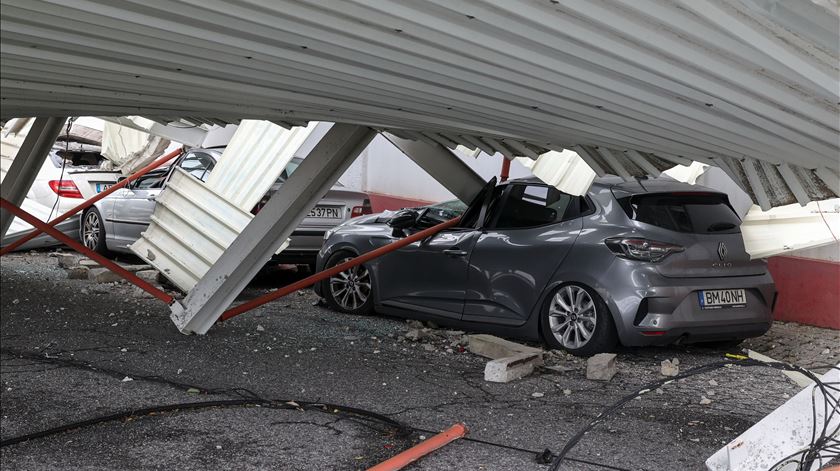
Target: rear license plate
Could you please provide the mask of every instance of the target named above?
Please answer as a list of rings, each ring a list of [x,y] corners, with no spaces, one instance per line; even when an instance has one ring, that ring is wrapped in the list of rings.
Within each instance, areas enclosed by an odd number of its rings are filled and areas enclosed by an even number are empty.
[[[312,209],[308,215],[309,218],[337,219],[342,219],[342,211],[343,207],[333,206],[317,206]]]
[[[741,308],[746,306],[746,298],[745,289],[725,289],[723,290],[704,290],[698,292],[699,304],[701,309]]]
[[[97,183],[95,184],[96,192],[98,193],[106,190],[112,186],[114,184],[110,183]]]

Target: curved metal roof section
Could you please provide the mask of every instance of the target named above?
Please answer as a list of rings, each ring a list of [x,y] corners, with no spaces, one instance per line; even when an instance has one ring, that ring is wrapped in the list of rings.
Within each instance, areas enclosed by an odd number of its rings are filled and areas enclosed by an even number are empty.
[[[2,116],[87,115],[143,115],[162,122],[223,124],[245,118],[267,119],[289,127],[313,120],[359,123],[409,138],[512,156],[536,157],[550,150],[575,149],[598,175],[612,174],[629,179],[695,160],[721,167],[764,208],[840,195],[840,97],[837,2],[833,0],[786,2],[771,0],[353,0],[340,2],[265,0],[152,0],[116,2],[88,0],[2,0],[0,39]]]

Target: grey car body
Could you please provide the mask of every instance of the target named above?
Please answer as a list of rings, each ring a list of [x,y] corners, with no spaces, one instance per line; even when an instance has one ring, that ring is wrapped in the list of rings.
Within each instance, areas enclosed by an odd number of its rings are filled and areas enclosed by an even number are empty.
[[[554,222],[528,227],[501,227],[500,219],[515,192],[520,206],[527,193],[560,193],[535,179],[516,180],[497,186],[486,201],[474,201],[466,213],[479,212],[485,219],[447,230],[365,264],[371,283],[373,309],[378,312],[528,339],[546,339],[555,326],[542,320],[555,305],[556,299],[566,286],[581,286],[596,300],[601,297],[618,341],[627,346],[741,339],[762,334],[769,329],[776,290],[764,260],[751,260],[744,248],[738,220],[725,195],[665,178],[628,182],[615,178],[596,179],[586,197],[561,196],[569,201],[563,216]],[[319,254],[317,269],[322,270],[335,253],[361,254],[398,239],[387,224],[387,215],[374,215],[339,225],[329,236]],[[679,248],[658,262],[632,260],[604,241],[639,239],[667,242]],[[746,306],[703,309],[698,297],[704,290],[744,289]],[[651,204],[646,213],[632,214],[634,201],[662,197],[677,201],[714,202],[710,217],[702,203],[694,208]],[[689,209],[700,228],[695,231],[673,226],[681,223],[679,211]],[[332,279],[317,285],[317,292],[329,300]],[[651,221],[662,208],[671,208],[666,222]],[[727,221],[707,220],[703,218],[721,216]]]
[[[130,253],[128,246],[135,242],[149,225],[155,206],[155,199],[165,187],[174,166],[180,167],[198,179],[205,181],[223,152],[223,148],[200,148],[187,151],[172,166],[154,170],[133,182],[127,188],[119,190],[94,204],[97,213],[92,215],[90,209],[81,216],[79,227],[80,238],[90,248],[95,249],[99,241],[94,241],[84,233],[91,218],[98,217],[104,228],[105,237],[100,246],[105,251]],[[366,194],[347,190],[337,184],[321,199],[291,235],[289,247],[274,257],[274,261],[280,263],[314,264],[318,251],[321,246],[325,231],[350,218],[355,212],[370,214],[370,204]],[[279,178],[253,212],[257,212],[298,166],[303,159],[294,156]]]

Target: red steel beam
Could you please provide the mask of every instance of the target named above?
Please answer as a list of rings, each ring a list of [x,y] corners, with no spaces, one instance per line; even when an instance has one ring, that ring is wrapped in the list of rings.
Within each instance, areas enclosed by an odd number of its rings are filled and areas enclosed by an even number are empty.
[[[229,309],[222,314],[219,320],[224,321],[272,301],[310,286],[329,277],[415,242],[434,235],[443,230],[455,226],[460,220],[460,216],[423,230],[397,241],[371,251],[328,269],[315,274],[279,289]]]
[[[0,198],[0,207],[6,210],[59,241],[64,243],[73,249],[87,256],[113,272],[164,302],[169,304],[175,301],[173,297],[138,277],[133,273],[126,270],[117,264],[69,237],[58,230],[13,204],[4,198]]]
[[[368,469],[367,471],[394,471],[402,469],[415,461],[444,446],[456,440],[465,436],[468,431],[467,427],[462,423],[457,423],[448,429],[390,458],[383,462]]]
[[[150,171],[156,168],[182,154],[182,149],[177,149],[152,162],[125,179],[116,183],[106,190],[96,194],[91,198],[87,200],[47,223],[51,228],[82,210],[85,209],[119,189],[123,188],[131,182],[141,177]],[[0,257],[14,250],[37,236],[43,232],[47,232],[36,228],[36,229],[9,245],[0,249]]]

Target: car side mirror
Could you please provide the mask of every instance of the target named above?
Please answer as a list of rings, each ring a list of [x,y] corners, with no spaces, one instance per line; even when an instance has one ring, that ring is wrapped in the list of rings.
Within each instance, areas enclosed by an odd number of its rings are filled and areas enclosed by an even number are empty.
[[[387,223],[393,230],[392,235],[395,237],[404,237],[405,235],[404,230],[416,226],[419,216],[418,211],[406,209],[397,212]]]

